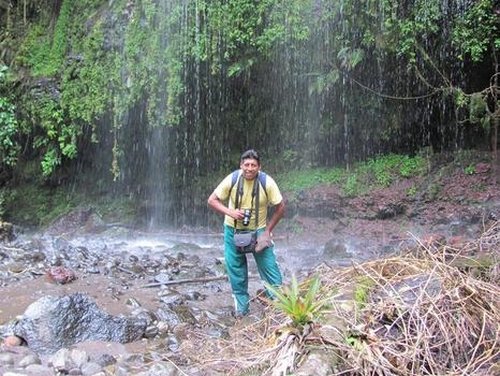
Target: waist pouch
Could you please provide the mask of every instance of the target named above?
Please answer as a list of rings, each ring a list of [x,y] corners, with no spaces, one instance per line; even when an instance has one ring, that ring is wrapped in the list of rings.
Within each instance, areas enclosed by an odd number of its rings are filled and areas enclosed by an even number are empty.
[[[236,230],[234,234],[234,244],[236,248],[239,253],[249,253],[254,252],[257,242],[257,231],[241,230]]]

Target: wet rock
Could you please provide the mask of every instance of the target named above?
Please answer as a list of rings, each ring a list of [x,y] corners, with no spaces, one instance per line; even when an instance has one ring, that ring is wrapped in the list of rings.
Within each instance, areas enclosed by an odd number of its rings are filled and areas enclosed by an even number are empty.
[[[160,273],[153,277],[155,282],[164,283],[170,281],[171,279],[170,275],[167,273],[164,272]]]
[[[37,364],[41,364],[41,361],[38,355],[33,353],[34,354],[29,354],[22,358],[19,362],[19,366],[25,368],[31,365]]]
[[[160,362],[155,364],[146,372],[142,372],[137,375],[140,376],[156,376],[154,375],[163,376],[176,376],[180,374],[178,369],[177,368],[173,363],[169,362]]]
[[[24,272],[26,270],[26,266],[24,264],[17,262],[15,262],[8,265],[8,271],[15,274]]]
[[[438,296],[442,289],[442,281],[430,275],[425,275],[412,276],[405,278],[398,282],[391,285],[390,288],[385,288],[372,295],[372,301],[385,305],[394,305],[410,307],[414,305],[416,300],[421,296],[432,297]]]
[[[0,242],[9,241],[11,241],[15,239],[13,226],[11,223],[7,222],[0,221]]]
[[[117,362],[116,358],[109,354],[105,354],[107,353],[97,356],[96,358],[93,362],[101,366],[102,367],[107,367],[107,366],[115,364]]]
[[[89,362],[87,363],[81,367],[81,374],[84,376],[88,376],[97,375],[102,371],[102,367],[98,364],[93,362]],[[105,375],[104,373],[101,374]]]
[[[184,305],[177,305],[172,307],[172,311],[177,315],[179,321],[183,323],[186,323],[194,325],[198,322],[188,306]]]
[[[323,254],[325,258],[334,259],[347,258],[351,255],[347,252],[347,248],[346,244],[342,240],[336,239],[331,239],[324,245]]]
[[[76,368],[76,365],[71,356],[70,349],[64,348],[58,351],[53,355],[49,361],[49,363],[57,372],[64,373],[68,373],[72,369]]]
[[[65,284],[70,282],[76,279],[76,275],[74,271],[68,268],[61,266],[54,266],[56,267],[52,267],[46,272],[46,276],[49,281],[52,282],[59,284]]]
[[[175,326],[181,323],[181,319],[179,317],[174,311],[170,309],[165,307],[166,308],[161,308],[157,310],[156,314],[160,321],[166,322],[167,324],[171,326]]]
[[[294,374],[294,375],[299,376],[308,376],[312,375],[319,376],[324,376],[331,375],[335,374],[334,365],[339,364],[341,357],[332,350],[313,349],[308,355],[305,361],[300,366]]]
[[[91,232],[96,233],[104,231],[106,229],[106,225],[93,208],[79,208],[58,218],[51,224],[47,230],[47,233],[55,235],[57,234],[80,233],[87,233]]]
[[[30,348],[42,354],[53,353],[64,347],[68,347],[76,343],[88,340],[106,341],[124,343],[135,341],[143,337],[146,329],[146,321],[138,318],[129,318],[110,315],[100,309],[87,295],[77,293],[70,295],[59,297],[46,296],[31,304],[13,328],[14,334],[24,339]]]
[[[4,338],[3,343],[5,346],[20,346],[22,343],[22,339],[16,336],[6,336],[8,337]]]
[[[384,220],[386,219],[393,218],[401,214],[404,214],[406,209],[404,205],[400,203],[390,203],[388,204],[379,206],[377,209],[375,217],[378,219]]]
[[[164,289],[166,290],[161,291],[158,293],[160,301],[170,307],[177,305],[183,304],[186,300],[185,297],[178,292],[174,290],[168,289]]]
[[[14,357],[12,354],[4,353],[2,354],[0,354],[0,365],[9,365],[14,364]]]
[[[48,376],[52,376],[56,373],[50,368],[44,365],[40,364],[31,364],[25,368],[25,373],[20,373],[24,376],[25,375]]]

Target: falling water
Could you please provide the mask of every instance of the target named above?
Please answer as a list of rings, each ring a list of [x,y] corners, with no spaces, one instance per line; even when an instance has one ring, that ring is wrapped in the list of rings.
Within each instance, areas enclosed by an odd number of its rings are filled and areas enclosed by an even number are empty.
[[[372,1],[369,8],[361,2],[356,9],[352,2],[320,0],[293,3],[297,8],[283,4],[268,9],[267,19],[279,19],[286,33],[267,56],[256,53],[239,74],[228,75],[233,61],[225,61],[227,36],[210,23],[210,14],[200,1],[188,0],[159,0],[148,5],[156,12],[154,17],[147,17],[140,4],[134,5],[134,17],[141,17],[141,25],[156,42],[157,53],[151,63],[156,67],[148,78],[153,83],[119,119],[123,127],[115,127],[115,137],[122,146],[120,183],[126,192],[140,199],[145,219],[150,226],[206,224],[212,218],[206,207],[206,198],[215,183],[237,165],[237,156],[245,147],[255,147],[265,154],[264,165],[272,159],[274,168],[325,166],[348,166],[353,162],[388,152],[412,153],[425,146],[439,150],[459,147],[464,140],[463,129],[456,124],[456,109],[447,97],[431,90],[442,85],[442,76],[424,59],[417,60],[416,68],[428,76],[427,84],[420,80],[401,58],[385,54],[387,41],[375,34],[384,27],[386,17],[395,16],[384,13],[383,1]],[[444,41],[450,39],[450,27],[446,18],[467,8],[468,0],[454,2],[443,0],[441,4],[442,24],[441,35],[422,36],[422,43],[454,85],[464,85],[464,65],[449,58],[453,52]],[[191,49],[200,48],[204,38],[214,43],[209,55],[193,54]],[[367,48],[363,38],[370,30],[376,43]],[[124,65],[123,85],[128,86],[131,80]],[[395,12],[409,12],[412,8],[409,3],[406,10],[399,4]],[[366,30],[358,30],[361,20]],[[243,53],[237,58],[246,59]]]

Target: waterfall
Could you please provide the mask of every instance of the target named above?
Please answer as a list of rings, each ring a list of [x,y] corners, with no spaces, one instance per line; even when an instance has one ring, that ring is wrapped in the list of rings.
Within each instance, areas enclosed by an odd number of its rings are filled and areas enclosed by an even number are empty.
[[[445,90],[436,90],[445,83],[443,73],[451,85],[466,86],[466,63],[453,58],[454,50],[448,41],[451,37],[451,20],[472,5],[466,0],[441,2],[418,0],[390,6],[382,0],[365,2],[324,0],[256,3],[254,8],[243,10],[244,2],[209,2],[197,0],[150,0],[141,2],[115,2],[122,7],[106,19],[105,34],[122,40],[113,44],[118,46],[119,79],[111,82],[115,104],[101,120],[102,146],[116,145],[115,157],[115,192],[137,199],[138,210],[149,227],[208,224],[213,218],[206,208],[206,198],[217,182],[238,165],[238,156],[247,147],[257,148],[264,157],[264,168],[278,171],[293,168],[348,166],[355,162],[386,152],[413,153],[424,147],[443,150],[461,147],[467,140],[463,127],[457,124],[458,110]],[[408,16],[418,6],[427,11],[419,16],[433,21],[432,6],[439,6],[437,13],[439,30],[424,30],[416,37],[425,54],[417,53],[413,66],[409,68],[408,59],[395,52],[394,36],[389,33],[390,23]],[[230,6],[242,6],[239,25],[226,12],[237,12]],[[251,33],[240,25],[253,20],[254,12],[260,12]],[[112,158],[97,149],[96,157],[108,164]]]

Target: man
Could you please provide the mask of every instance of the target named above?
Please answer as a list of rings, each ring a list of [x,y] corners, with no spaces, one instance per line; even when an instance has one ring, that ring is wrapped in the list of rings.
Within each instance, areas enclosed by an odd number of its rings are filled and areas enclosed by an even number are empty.
[[[238,251],[234,243],[234,233],[238,230],[257,230],[258,242],[255,252],[252,252],[261,278],[271,286],[280,286],[282,282],[282,275],[276,260],[272,238],[272,231],[284,215],[285,207],[282,195],[275,181],[269,176],[260,171],[261,167],[259,155],[255,150],[248,150],[243,153],[240,159],[240,170],[235,184],[235,173],[227,175],[208,198],[208,206],[216,212],[225,215],[224,226],[224,256],[227,270],[235,302],[236,317],[248,315],[249,309],[248,278],[248,268],[246,254]],[[267,221],[267,212],[269,206],[275,206],[275,210],[269,221]],[[245,218],[245,213],[250,210],[250,218]],[[266,295],[271,296],[267,290]]]

